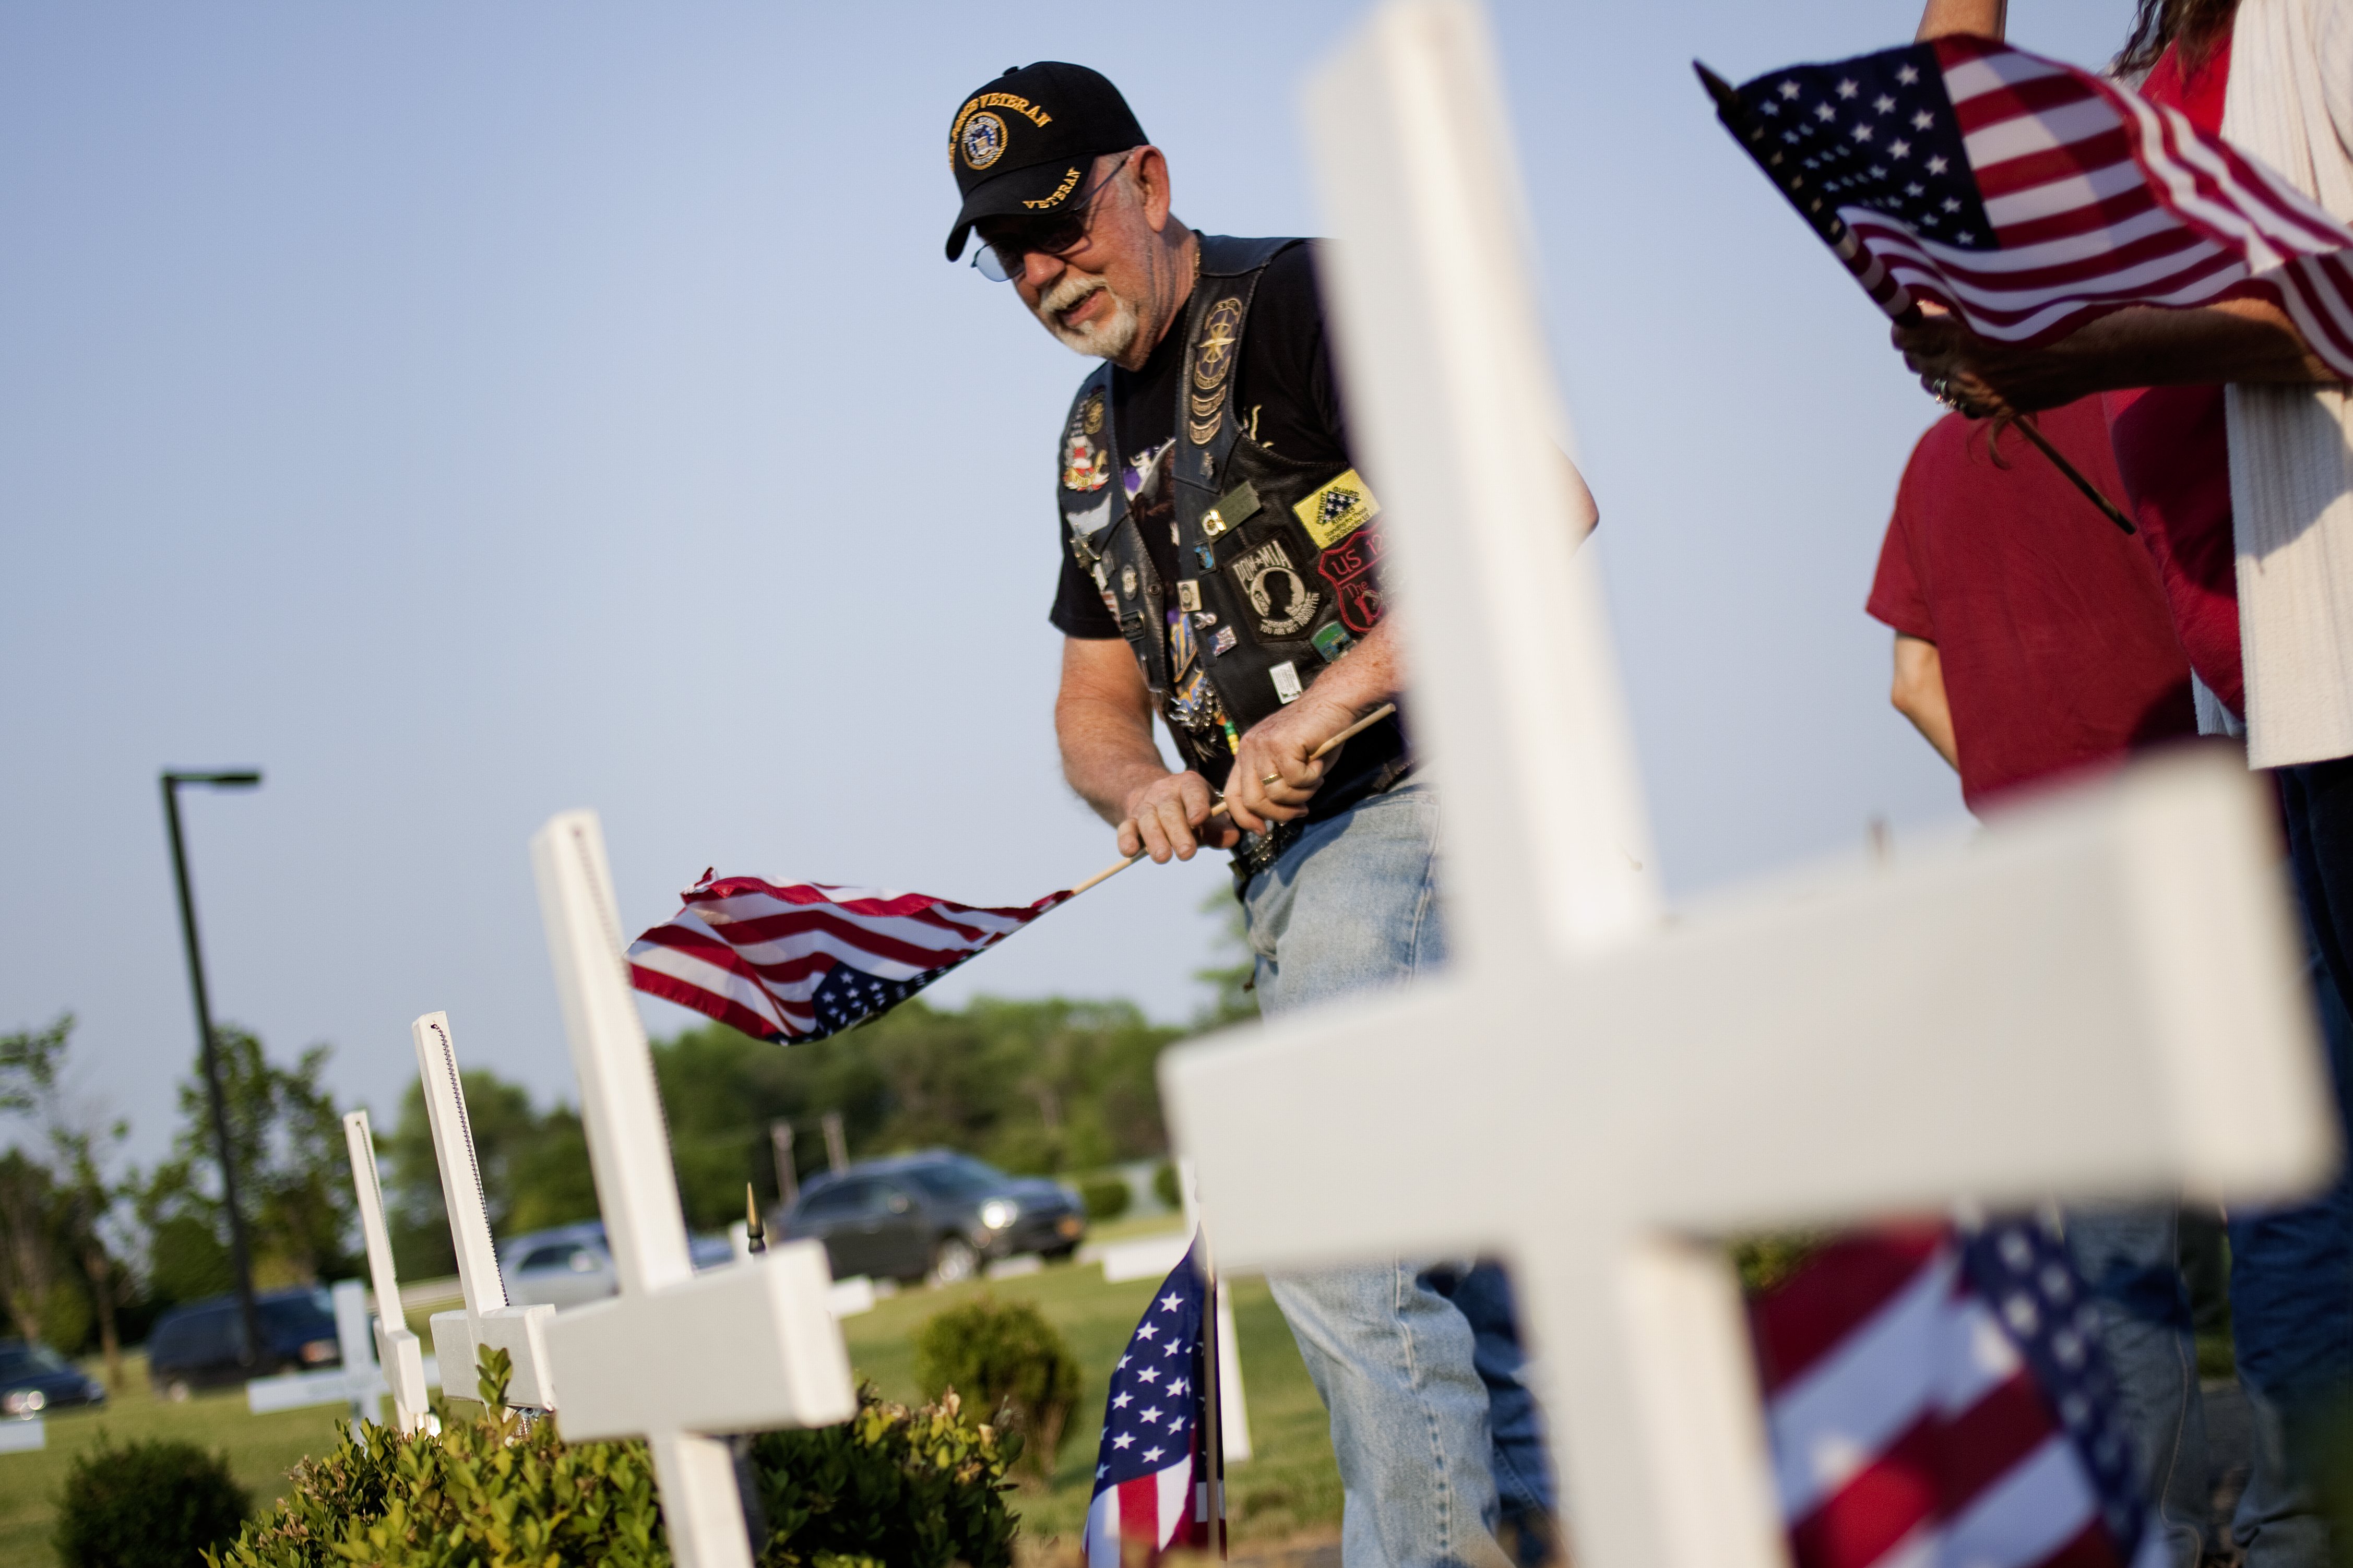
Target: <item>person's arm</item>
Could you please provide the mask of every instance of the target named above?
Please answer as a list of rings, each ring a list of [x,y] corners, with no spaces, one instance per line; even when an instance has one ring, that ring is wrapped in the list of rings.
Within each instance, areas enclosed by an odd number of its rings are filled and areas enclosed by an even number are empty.
[[[1899,632],[1894,635],[1892,703],[1957,772],[1958,768],[1957,743],[1942,675],[1940,654],[1936,643]]]
[[[1310,752],[1372,710],[1397,698],[1402,686],[1401,665],[1392,622],[1386,619],[1317,678],[1296,700],[1261,721],[1244,734],[1227,784],[1226,797],[1233,822],[1250,832],[1263,831],[1267,823],[1294,820],[1303,815],[1335,755],[1310,762]]]
[[[1197,773],[1168,770],[1155,742],[1151,697],[1125,640],[1067,637],[1054,718],[1066,782],[1103,819],[1117,826],[1120,854],[1148,852],[1156,863],[1190,858],[1204,839],[1214,847],[1227,847],[1238,835],[1219,824],[1203,832],[1214,801],[1207,782]]]
[[[2187,310],[2137,306],[2111,313],[2044,347],[2031,348],[1980,339],[1954,317],[1940,314],[1893,331],[1894,344],[1933,395],[1943,382],[1972,412],[2032,412],[2054,407],[2097,392],[2158,385],[2226,383],[2329,384],[2341,379],[2309,349],[2284,311],[2265,300],[2240,299]]]
[[[2007,0],[1927,0],[1915,42],[1925,42],[1946,35],[1968,34],[1997,38],[2005,37]]]

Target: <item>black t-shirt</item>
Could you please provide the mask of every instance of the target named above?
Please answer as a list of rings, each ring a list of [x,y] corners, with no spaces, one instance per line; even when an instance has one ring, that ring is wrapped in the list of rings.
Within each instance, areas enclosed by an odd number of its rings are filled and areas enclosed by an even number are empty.
[[[1284,456],[1316,462],[1347,465],[1345,431],[1324,335],[1323,312],[1311,245],[1298,245],[1281,253],[1261,274],[1246,321],[1231,405],[1258,442]],[[1141,370],[1114,369],[1112,376],[1113,418],[1124,462],[1141,467],[1175,437],[1177,395],[1184,357],[1184,312],[1180,308],[1175,322]],[[1050,623],[1070,637],[1089,639],[1117,639],[1120,628],[1092,581],[1078,567],[1058,513],[1054,521],[1061,568]],[[1161,529],[1149,529],[1144,541],[1163,583],[1177,579],[1174,544]]]

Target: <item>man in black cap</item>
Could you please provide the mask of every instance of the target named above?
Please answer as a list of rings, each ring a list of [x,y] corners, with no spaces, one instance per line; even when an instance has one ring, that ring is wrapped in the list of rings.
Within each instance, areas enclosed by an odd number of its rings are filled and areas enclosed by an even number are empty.
[[[1172,216],[1168,165],[1109,80],[1078,65],[1043,62],[1008,70],[962,103],[950,128],[949,156],[964,200],[946,246],[952,262],[977,230],[976,268],[1007,282],[1057,340],[1103,363],[1078,388],[1058,441],[1060,577],[1051,621],[1067,637],[1055,718],[1066,779],[1116,829],[1121,853],[1189,859],[1201,846],[1230,850],[1256,963],[1257,994],[1268,1016],[1407,978],[1443,962],[1436,883],[1438,815],[1395,717],[1376,724],[1320,762],[1314,749],[1401,692],[1398,658],[1383,612],[1377,501],[1353,463],[1328,356],[1310,243],[1201,236]],[[1549,1475],[1501,1274],[1491,1266],[1433,1269],[1398,1259],[1388,1266],[1278,1278],[1271,1283],[1328,1410],[1346,1497],[1343,1550],[1348,1568],[1500,1563],[1498,1527],[1540,1553],[1548,1539]],[[1156,711],[1176,744],[1181,766],[1166,766],[1151,731]]]

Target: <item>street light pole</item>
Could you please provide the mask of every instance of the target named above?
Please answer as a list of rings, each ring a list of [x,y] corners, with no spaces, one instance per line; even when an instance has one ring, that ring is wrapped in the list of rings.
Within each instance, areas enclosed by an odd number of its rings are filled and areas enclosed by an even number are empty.
[[[184,783],[226,787],[251,787],[262,782],[259,772],[180,773],[165,771],[160,778],[169,832],[184,935],[200,1040],[200,1055],[206,1079],[230,1232],[230,1247],[240,1306],[241,1332],[240,1363],[250,1368],[261,1344],[248,1235],[238,1198],[234,1158],[216,1035],[212,1025],[175,789]]]

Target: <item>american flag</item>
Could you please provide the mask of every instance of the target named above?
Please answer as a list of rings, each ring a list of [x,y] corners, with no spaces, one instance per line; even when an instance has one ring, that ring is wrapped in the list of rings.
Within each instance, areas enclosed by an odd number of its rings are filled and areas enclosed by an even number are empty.
[[[751,877],[713,878],[708,869],[672,919],[644,932],[628,951],[634,988],[698,1011],[750,1036],[786,1045],[822,1039],[878,1016],[1072,896],[1060,890],[1026,906],[979,909],[925,895],[809,883],[776,885]]]
[[[1120,1568],[1123,1541],[1143,1542],[1149,1556],[1173,1545],[1207,1549],[1211,1543],[1209,1408],[1206,1373],[1209,1357],[1209,1287],[1198,1233],[1192,1247],[1155,1294],[1111,1376],[1092,1498],[1087,1518],[1085,1556],[1090,1568]]]
[[[1760,77],[1732,92],[1708,78],[1728,127],[1891,317],[1904,318],[1924,299],[1955,311],[1981,337],[2036,344],[2068,334],[2094,316],[2131,304],[2190,307],[2243,294],[2273,299],[2286,310],[2314,351],[2339,374],[2353,380],[2353,232],[2229,142],[2095,75],[1984,37],[1951,37],[1825,65],[1800,65]]]
[[[2002,1220],[1979,1228],[1871,1233],[1833,1243],[1750,1309],[1781,1507],[1799,1568],[2160,1568],[2168,1560],[2163,1536],[2141,1498],[2114,1373],[2097,1347],[2093,1308],[2055,1231],[2031,1220]]]

